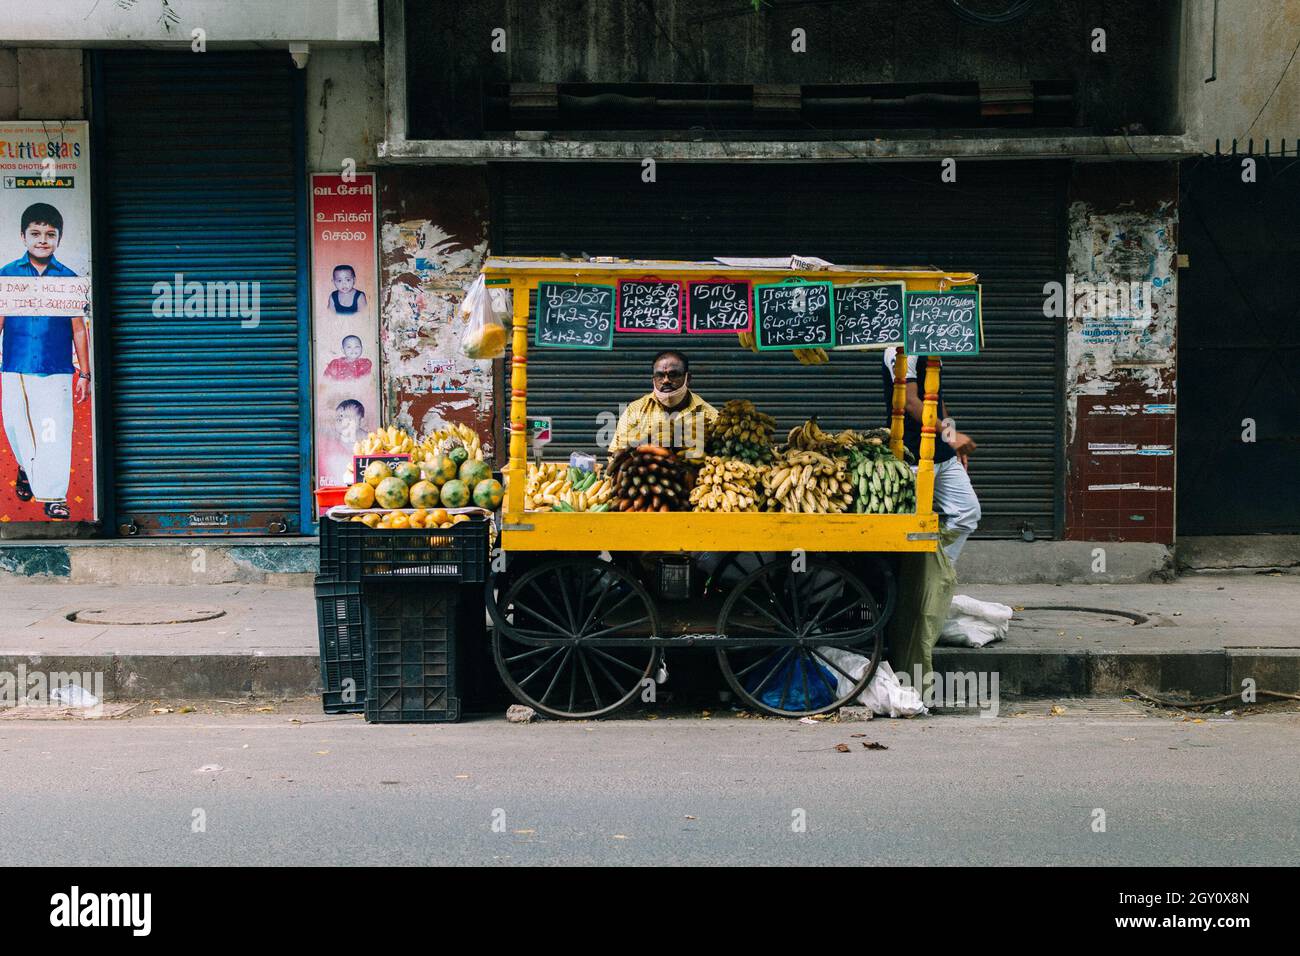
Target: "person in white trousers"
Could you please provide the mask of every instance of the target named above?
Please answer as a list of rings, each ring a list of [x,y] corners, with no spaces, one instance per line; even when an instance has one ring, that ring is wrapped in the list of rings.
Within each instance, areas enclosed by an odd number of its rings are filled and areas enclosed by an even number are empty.
[[[943,548],[946,555],[955,562],[970,534],[977,528],[981,515],[980,504],[969,478],[967,467],[969,456],[977,447],[975,442],[952,424],[944,398],[941,375],[938,408],[943,423],[936,438],[934,452],[934,510],[941,515],[943,527],[957,536]],[[907,358],[904,443],[919,460],[919,450],[923,409],[923,395],[918,385],[918,359],[910,354]],[[886,410],[892,410],[894,362],[898,348],[889,348],[884,351],[882,375]]]

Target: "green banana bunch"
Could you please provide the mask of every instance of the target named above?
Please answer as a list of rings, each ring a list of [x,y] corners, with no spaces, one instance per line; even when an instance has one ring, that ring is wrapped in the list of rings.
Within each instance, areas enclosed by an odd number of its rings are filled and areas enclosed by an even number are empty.
[[[914,513],[916,508],[915,489],[915,476],[906,464],[893,456],[888,447],[882,444],[865,444],[851,449],[849,457],[849,475],[854,493],[853,509],[857,513],[890,514]]]

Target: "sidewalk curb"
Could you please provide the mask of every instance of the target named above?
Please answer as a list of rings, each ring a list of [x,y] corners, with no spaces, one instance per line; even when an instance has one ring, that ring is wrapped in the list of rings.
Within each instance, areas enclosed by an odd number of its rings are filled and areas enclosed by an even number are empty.
[[[0,670],[16,674],[21,666],[29,674],[35,671],[50,673],[102,673],[105,699],[212,699],[252,695],[272,697],[315,694],[320,692],[319,659],[316,655],[282,655],[276,656],[224,654],[171,655],[0,655]]]
[[[1120,696],[1131,690],[1199,699],[1240,692],[1246,679],[1254,679],[1256,688],[1300,693],[1300,648],[1237,648],[1167,652],[1099,652],[1082,649],[1048,652],[1030,648],[1000,648],[996,646],[983,648],[936,647],[933,655],[936,672],[997,672],[999,693],[1015,696]],[[102,673],[106,699],[208,699],[249,696],[300,696],[320,693],[319,660],[315,654],[265,656],[227,654],[167,655],[0,655],[0,671],[62,673]]]

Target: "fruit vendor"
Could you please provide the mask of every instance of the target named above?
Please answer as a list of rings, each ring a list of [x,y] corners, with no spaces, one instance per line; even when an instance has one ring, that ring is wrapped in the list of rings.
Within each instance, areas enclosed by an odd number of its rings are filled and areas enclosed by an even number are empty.
[[[646,442],[678,451],[685,460],[702,460],[705,453],[705,428],[718,417],[716,409],[691,389],[691,376],[688,359],[681,351],[670,350],[657,353],[652,364],[652,391],[626,406],[620,415],[609,451],[611,455],[628,446]]]
[[[933,508],[942,518],[944,529],[956,534],[956,539],[943,547],[947,556],[955,562],[969,536],[976,528],[981,516],[980,504],[971,484],[967,469],[969,455],[976,449],[976,443],[968,436],[952,427],[944,396],[941,376],[938,405],[941,420],[945,423],[934,445],[934,485]],[[923,401],[918,385],[918,359],[910,354],[907,358],[904,427],[904,444],[919,460]],[[892,408],[894,359],[898,348],[885,349],[881,379],[886,409]]]

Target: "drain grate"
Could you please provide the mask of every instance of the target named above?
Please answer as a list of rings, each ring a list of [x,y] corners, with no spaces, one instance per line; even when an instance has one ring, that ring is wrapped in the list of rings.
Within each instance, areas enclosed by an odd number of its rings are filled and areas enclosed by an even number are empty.
[[[1082,627],[1109,628],[1134,626],[1147,623],[1148,617],[1139,613],[1122,610],[1059,605],[1026,605],[1012,617],[1012,621],[1021,627],[1063,630]]]

